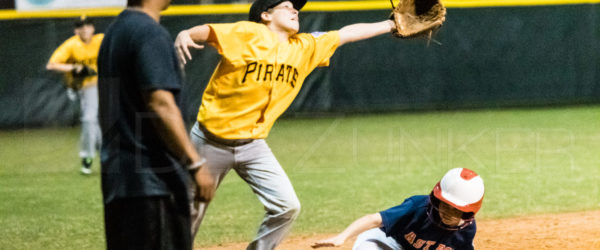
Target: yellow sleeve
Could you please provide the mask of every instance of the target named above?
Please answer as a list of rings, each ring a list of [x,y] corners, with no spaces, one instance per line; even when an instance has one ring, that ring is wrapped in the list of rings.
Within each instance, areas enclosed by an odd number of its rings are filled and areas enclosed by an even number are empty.
[[[332,31],[328,32],[314,32],[309,34],[305,33],[299,35],[299,38],[304,42],[302,43],[307,43],[314,47],[314,51],[309,60],[309,64],[314,67],[325,66],[329,66],[329,60],[339,45],[340,40],[338,31]]]
[[[243,59],[242,54],[245,48],[261,39],[261,34],[257,25],[263,25],[252,22],[244,21],[234,23],[214,24],[208,24],[216,39],[216,41],[210,44],[217,49],[218,53],[231,62],[238,62]]]
[[[93,49],[95,50],[92,52],[96,54],[95,59],[94,59],[92,64],[87,66],[90,66],[96,70],[97,72],[97,55],[98,55],[101,44],[104,37],[104,34],[100,33],[95,35],[94,34],[93,41],[94,45]]]
[[[72,48],[71,50],[73,36],[61,44],[53,53],[49,60],[49,63],[67,63],[69,59],[72,55]]]
[[[94,35],[93,38],[94,39],[99,39],[101,42],[104,37],[104,34],[102,33],[98,33]]]

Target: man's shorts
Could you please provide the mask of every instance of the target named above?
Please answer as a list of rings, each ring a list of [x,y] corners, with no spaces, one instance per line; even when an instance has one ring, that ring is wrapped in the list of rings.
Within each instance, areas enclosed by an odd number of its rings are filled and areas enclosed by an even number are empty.
[[[177,204],[171,196],[156,196],[154,197],[143,197],[116,199],[105,205],[104,211],[105,219],[105,226],[107,249],[111,250],[132,249],[154,249],[159,250],[174,249],[178,249],[188,250],[192,249],[191,226],[189,208],[178,208]]]

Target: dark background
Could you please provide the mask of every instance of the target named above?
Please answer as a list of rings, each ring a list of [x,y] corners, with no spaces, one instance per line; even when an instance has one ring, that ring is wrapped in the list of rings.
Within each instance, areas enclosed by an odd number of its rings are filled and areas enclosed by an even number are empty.
[[[598,19],[599,5],[582,4],[578,5],[520,7],[448,8],[447,21],[434,38],[443,45],[432,43],[428,46],[425,39],[401,40],[385,35],[340,47],[332,58],[330,67],[317,69],[309,76],[297,98],[285,114],[287,116],[344,113],[464,109],[594,104],[600,102],[600,84],[598,80],[600,53]],[[38,126],[60,126],[76,123],[78,105],[67,100],[61,76],[45,71],[45,64],[56,47],[72,35],[72,18],[56,19],[21,19],[0,21],[0,127],[11,128]],[[181,106],[187,121],[194,121],[204,87],[219,59],[215,49],[193,52],[194,60],[186,66],[186,79]],[[304,12],[300,14],[302,32],[335,30],[352,23],[381,21],[389,15],[389,10],[371,11],[323,12]],[[174,36],[181,30],[198,24],[218,22],[231,22],[248,19],[246,14],[220,15],[165,16],[160,21]],[[96,31],[103,32],[114,17],[96,18]]]

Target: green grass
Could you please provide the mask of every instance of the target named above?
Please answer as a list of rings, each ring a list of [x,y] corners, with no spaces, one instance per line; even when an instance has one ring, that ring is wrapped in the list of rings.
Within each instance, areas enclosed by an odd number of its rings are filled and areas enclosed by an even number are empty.
[[[93,176],[87,177],[79,175],[79,159],[77,155],[79,128],[74,128],[61,129],[0,131],[0,201],[0,249],[99,249],[104,248],[102,207],[98,169],[98,164],[94,165],[96,171]]]
[[[483,176],[487,192],[478,218],[498,218],[541,213],[554,213],[600,209],[600,107],[578,107],[574,108],[488,111],[413,113],[353,116],[313,119],[281,119],[275,126],[268,140],[270,146],[288,174],[302,203],[302,212],[293,229],[292,235],[338,232],[357,217],[399,204],[408,196],[428,193],[439,179],[450,167],[471,167]],[[94,175],[87,177],[78,175],[77,141],[78,128],[0,131],[0,245],[0,249],[104,249],[102,207],[97,162]],[[263,215],[262,206],[244,182],[232,171],[225,179],[208,211],[196,241],[199,246],[251,240]]]

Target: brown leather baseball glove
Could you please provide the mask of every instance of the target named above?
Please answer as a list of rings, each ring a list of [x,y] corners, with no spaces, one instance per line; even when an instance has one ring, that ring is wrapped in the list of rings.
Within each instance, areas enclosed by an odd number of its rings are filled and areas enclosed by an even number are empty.
[[[446,9],[439,0],[399,0],[398,4],[394,7],[393,0],[390,0],[393,9],[392,12],[391,19],[395,22],[396,28],[392,33],[395,37],[404,38],[410,38],[423,36],[427,36],[431,37],[432,32],[436,29],[440,27],[445,20]]]

